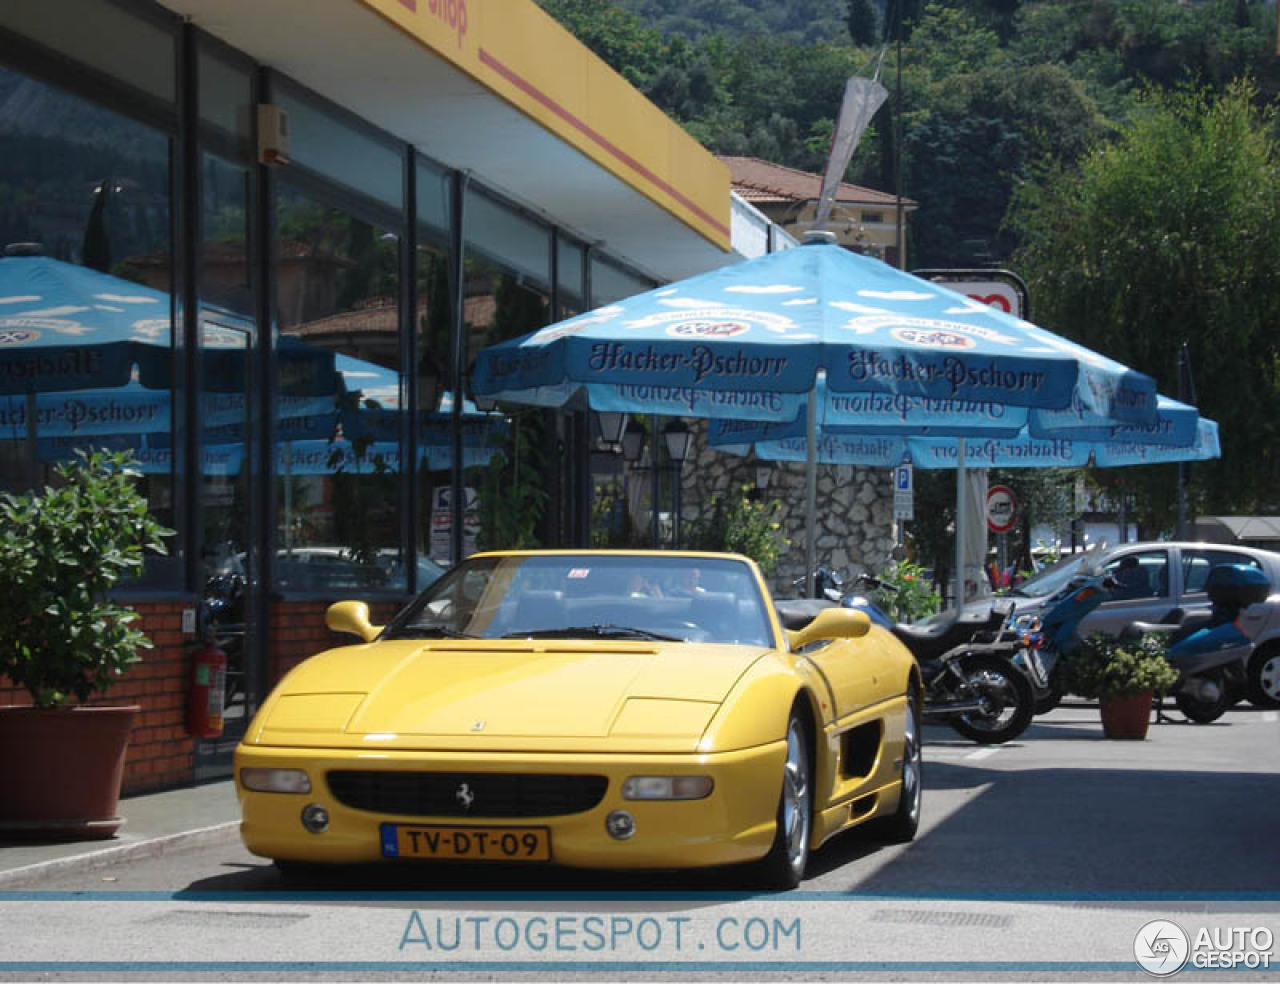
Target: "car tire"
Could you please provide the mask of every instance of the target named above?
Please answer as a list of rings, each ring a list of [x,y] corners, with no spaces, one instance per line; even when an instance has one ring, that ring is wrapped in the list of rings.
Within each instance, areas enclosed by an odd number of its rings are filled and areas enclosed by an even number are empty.
[[[989,715],[976,713],[958,715],[947,719],[947,723],[961,735],[980,744],[996,744],[1009,741],[1019,736],[1031,724],[1035,708],[1035,695],[1030,681],[1024,673],[1008,660],[984,654],[968,654],[960,658],[962,672],[972,689],[995,701],[999,707],[1012,707],[1012,712],[1008,717],[992,720]]]
[[[1253,705],[1265,709],[1280,708],[1280,646],[1270,645],[1253,652],[1248,664],[1247,697]]]
[[[813,798],[811,757],[807,718],[798,705],[792,708],[786,732],[786,756],[776,817],[775,837],[769,852],[750,867],[751,882],[759,888],[782,891],[796,888],[802,880],[810,851],[809,843],[813,827]]]
[[[896,843],[905,843],[914,840],[919,826],[923,796],[923,763],[921,726],[922,714],[921,698],[918,689],[913,685],[908,693],[901,774],[901,791],[897,808],[893,814],[870,821],[864,825],[864,832],[876,839]]]

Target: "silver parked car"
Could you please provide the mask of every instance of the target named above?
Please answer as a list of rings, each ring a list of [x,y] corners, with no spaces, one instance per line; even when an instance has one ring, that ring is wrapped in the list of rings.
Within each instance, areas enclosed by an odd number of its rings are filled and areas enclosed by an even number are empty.
[[[1101,566],[1120,583],[1110,598],[1084,619],[1079,629],[1082,638],[1097,632],[1115,636],[1130,621],[1177,622],[1183,614],[1210,607],[1204,585],[1211,567],[1222,564],[1243,564],[1264,570],[1273,591],[1266,601],[1246,608],[1241,617],[1241,629],[1254,640],[1255,649],[1249,663],[1247,697],[1258,707],[1280,707],[1280,553],[1231,545],[1196,542],[1152,542],[1124,543],[1102,549]],[[1062,589],[1080,569],[1086,555],[1079,553],[1066,556],[1008,592],[1018,612],[1035,612]]]

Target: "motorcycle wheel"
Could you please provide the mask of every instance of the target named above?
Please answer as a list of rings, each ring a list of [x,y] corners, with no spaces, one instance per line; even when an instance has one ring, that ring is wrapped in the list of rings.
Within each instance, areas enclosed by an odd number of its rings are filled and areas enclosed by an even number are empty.
[[[969,690],[981,696],[988,704],[987,710],[960,715],[948,719],[947,723],[962,736],[981,744],[996,744],[1009,741],[1019,736],[1029,725],[1034,715],[1035,695],[1031,684],[1024,673],[1006,659],[982,654],[971,654],[959,658],[960,668]]]
[[[1231,685],[1218,673],[1211,678],[1219,685],[1219,696],[1213,700],[1205,700],[1180,691],[1174,694],[1176,706],[1192,722],[1202,724],[1210,723],[1220,718],[1234,704]]]
[[[1065,695],[1065,690],[1061,672],[1056,666],[1050,673],[1048,683],[1048,689],[1036,699],[1034,710],[1035,715],[1045,714],[1057,708]]]

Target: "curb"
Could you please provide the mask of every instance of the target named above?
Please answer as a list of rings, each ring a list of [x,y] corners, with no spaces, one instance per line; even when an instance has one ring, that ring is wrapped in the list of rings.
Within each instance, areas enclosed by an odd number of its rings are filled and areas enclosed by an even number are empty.
[[[73,869],[99,869],[121,861],[161,856],[172,852],[234,839],[238,834],[240,820],[234,820],[210,826],[152,838],[27,865],[0,872],[0,889],[25,886]]]

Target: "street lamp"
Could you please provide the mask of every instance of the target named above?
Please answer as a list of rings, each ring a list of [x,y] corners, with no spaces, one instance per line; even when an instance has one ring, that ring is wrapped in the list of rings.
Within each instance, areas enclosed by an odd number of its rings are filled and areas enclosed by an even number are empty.
[[[597,412],[595,416],[602,441],[613,451],[617,451],[623,442],[624,432],[627,426],[628,414],[619,412]]]
[[[627,423],[621,439],[624,460],[628,463],[634,464],[640,461],[645,446],[646,432],[643,426],[638,421],[631,419]]]
[[[692,434],[687,426],[681,420],[673,420],[662,430],[669,458],[672,464],[674,473],[674,484],[673,495],[674,503],[672,527],[673,531],[673,544],[678,550],[680,543],[680,528],[682,477],[683,466],[688,457],[692,440]]]
[[[674,420],[663,429],[663,434],[669,458],[678,469],[682,467],[688,457],[692,441],[692,434],[687,426],[681,420]]]

